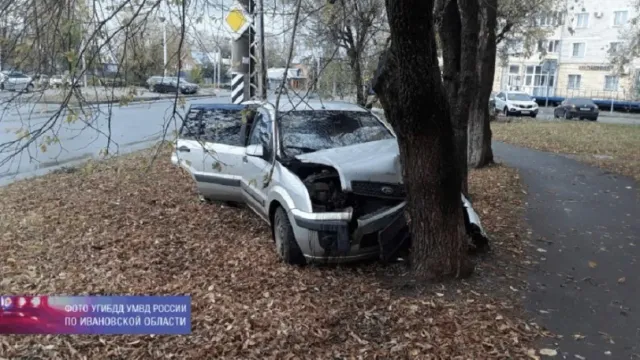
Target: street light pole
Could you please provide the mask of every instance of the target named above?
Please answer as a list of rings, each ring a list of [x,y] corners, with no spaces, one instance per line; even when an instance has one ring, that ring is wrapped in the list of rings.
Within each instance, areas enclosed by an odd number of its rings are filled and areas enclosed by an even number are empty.
[[[167,54],[166,33],[166,20],[163,16],[162,20],[163,28],[163,77],[166,77],[167,67]]]

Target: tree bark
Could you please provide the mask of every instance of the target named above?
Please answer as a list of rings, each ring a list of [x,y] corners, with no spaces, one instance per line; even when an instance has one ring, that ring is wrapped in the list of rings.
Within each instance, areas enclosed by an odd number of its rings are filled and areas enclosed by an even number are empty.
[[[366,104],[366,98],[367,98],[364,94],[362,74],[361,64],[357,50],[352,50],[354,51],[350,51],[350,65],[352,72],[352,80],[356,89],[356,104],[363,106]]]
[[[410,219],[409,225],[412,235],[412,249],[411,266],[416,276],[434,279],[469,276],[473,271],[473,266],[467,254],[468,245],[466,237],[460,196],[461,186],[460,166],[455,166],[456,157],[451,112],[438,65],[433,16],[433,0],[385,0],[391,35],[390,47],[381,57],[373,85],[383,107],[387,119],[397,133],[404,181],[408,193],[407,208]]]
[[[491,145],[491,140],[490,117],[488,105],[490,94],[492,89],[495,72],[496,52],[497,0],[485,0],[481,9],[479,12],[481,21],[480,26],[480,34],[478,44],[478,62],[477,66],[478,82],[478,91],[472,103],[472,109],[469,117],[468,132],[468,166],[474,168],[480,168],[493,163],[493,155]]]
[[[443,61],[443,79],[450,101],[451,117],[455,138],[455,161],[461,175],[461,186],[463,194],[468,195],[468,185],[467,180],[468,170],[467,159],[468,137],[468,124],[474,96],[477,91],[478,77],[476,70],[478,53],[479,11],[479,5],[478,0],[440,0],[436,11],[440,11],[439,32],[442,45]]]

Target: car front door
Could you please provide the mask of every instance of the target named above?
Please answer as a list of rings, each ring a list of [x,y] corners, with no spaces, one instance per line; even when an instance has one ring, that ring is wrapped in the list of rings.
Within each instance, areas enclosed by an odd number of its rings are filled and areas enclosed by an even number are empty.
[[[242,159],[245,154],[244,138],[241,134],[243,105],[216,104],[191,107],[181,129],[177,142],[175,155],[179,165],[186,169],[196,182],[198,190],[202,196],[209,200],[232,201],[243,201],[240,189],[243,166]]]
[[[265,219],[268,219],[267,200],[267,182],[275,155],[274,139],[273,134],[273,123],[267,111],[263,109],[259,109],[253,122],[252,127],[247,142],[246,152],[243,158],[244,166],[243,177],[241,185],[242,194],[247,205]]]

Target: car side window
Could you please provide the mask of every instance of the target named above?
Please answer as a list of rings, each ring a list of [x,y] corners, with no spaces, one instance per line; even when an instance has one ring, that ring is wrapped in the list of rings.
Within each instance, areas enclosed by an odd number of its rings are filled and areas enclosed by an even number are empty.
[[[271,157],[272,151],[272,123],[269,118],[264,113],[258,112],[254,120],[251,132],[249,138],[248,145],[263,144],[263,158],[268,161]]]
[[[241,112],[237,110],[217,109],[195,109],[190,111],[185,118],[180,134],[180,138],[196,140],[203,142],[222,144],[236,146],[241,146],[242,136],[241,137],[242,117]]]
[[[499,93],[496,95],[496,99],[497,98],[502,100],[504,98],[504,94],[503,93]]]

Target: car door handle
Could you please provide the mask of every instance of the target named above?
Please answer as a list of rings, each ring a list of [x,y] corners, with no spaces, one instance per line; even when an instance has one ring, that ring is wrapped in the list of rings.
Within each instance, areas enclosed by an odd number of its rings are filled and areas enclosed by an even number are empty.
[[[177,150],[181,152],[190,152],[190,148],[186,146],[180,146]]]
[[[245,154],[242,159],[244,163],[248,163],[248,158]]]

